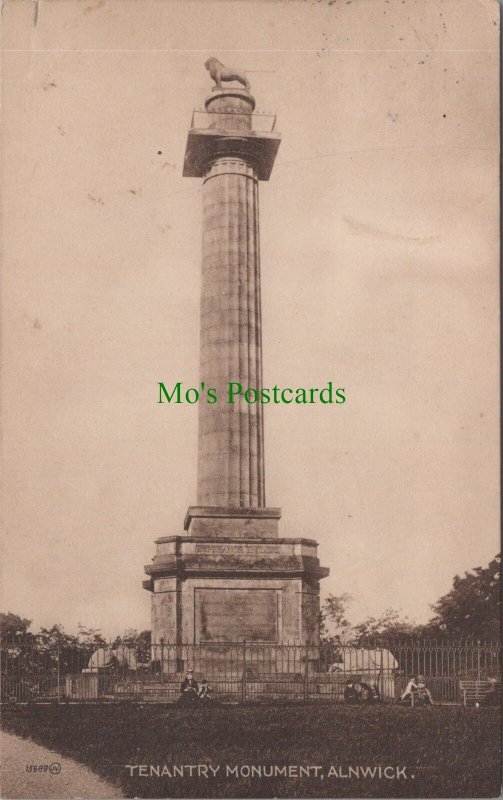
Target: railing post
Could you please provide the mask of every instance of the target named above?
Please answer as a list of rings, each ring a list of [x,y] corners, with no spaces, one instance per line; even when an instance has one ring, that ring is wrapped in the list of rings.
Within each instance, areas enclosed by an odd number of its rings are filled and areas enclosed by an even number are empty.
[[[480,640],[477,640],[477,680],[480,681],[480,675],[481,671],[480,667],[481,657],[481,644]]]
[[[61,700],[60,695],[60,644],[58,640],[57,653],[57,690],[58,704],[59,704]]]
[[[241,702],[244,703],[246,702],[246,641],[243,641],[243,664],[242,675],[241,698]]]
[[[162,636],[160,640],[161,656],[161,660],[160,658],[161,666],[161,684],[165,683],[164,682],[164,639]]]
[[[308,650],[308,646],[306,646],[305,651],[305,656],[304,679],[304,685],[303,689],[304,701],[307,701],[309,697],[309,665]]]

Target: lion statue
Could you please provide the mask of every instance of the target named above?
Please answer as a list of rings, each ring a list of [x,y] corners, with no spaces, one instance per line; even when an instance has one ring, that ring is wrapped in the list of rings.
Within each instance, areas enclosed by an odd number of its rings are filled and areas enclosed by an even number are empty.
[[[244,71],[234,68],[225,67],[219,60],[214,57],[210,57],[205,63],[205,67],[209,72],[211,77],[215,83],[217,88],[222,89],[222,81],[237,81],[243,85],[248,91],[250,88],[250,84]]]

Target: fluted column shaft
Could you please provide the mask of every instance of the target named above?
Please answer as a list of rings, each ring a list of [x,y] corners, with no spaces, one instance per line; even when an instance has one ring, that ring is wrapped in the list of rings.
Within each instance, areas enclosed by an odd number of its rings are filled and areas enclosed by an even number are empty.
[[[198,504],[205,506],[234,507],[265,507],[262,407],[260,403],[247,404],[242,398],[236,398],[234,404],[227,403],[229,382],[239,382],[244,389],[262,387],[262,360],[258,205],[258,180],[253,168],[244,158],[227,156],[215,159],[205,174],[203,192],[202,293],[201,306],[200,380],[217,390],[218,402],[211,404],[199,403],[198,478]]]

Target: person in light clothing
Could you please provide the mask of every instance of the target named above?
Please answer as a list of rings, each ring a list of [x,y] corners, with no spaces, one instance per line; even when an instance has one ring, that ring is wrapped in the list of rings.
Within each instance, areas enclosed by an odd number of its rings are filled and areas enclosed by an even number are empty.
[[[412,706],[416,703],[432,705],[434,704],[432,695],[426,684],[425,678],[422,674],[411,678],[401,696],[400,701],[406,701],[410,696]]]

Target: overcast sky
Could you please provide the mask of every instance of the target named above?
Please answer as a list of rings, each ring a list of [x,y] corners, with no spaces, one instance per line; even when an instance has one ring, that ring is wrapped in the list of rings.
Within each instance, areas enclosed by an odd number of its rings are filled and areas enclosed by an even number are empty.
[[[498,3],[469,0],[337,0],[330,2],[209,2],[158,0],[7,0],[4,9],[3,100],[4,104],[3,445],[4,451],[3,608],[33,618],[35,627],[60,622],[72,632],[80,622],[112,634],[150,626],[150,595],[140,587],[158,536],[182,534],[185,509],[196,501],[197,407],[157,405],[157,382],[195,384],[198,380],[201,202],[200,180],[182,178],[183,154],[193,108],[201,107],[212,85],[202,63],[211,55],[248,70],[259,111],[275,113],[282,141],[270,182],[260,184],[265,386],[323,386],[330,380],[346,389],[346,405],[266,406],[266,492],[268,505],[283,507],[280,535],[317,539],[321,562],[332,570],[321,591],[353,594],[352,621],[392,606],[419,622],[429,618],[429,605],[450,589],[454,574],[488,562],[498,550]]]

